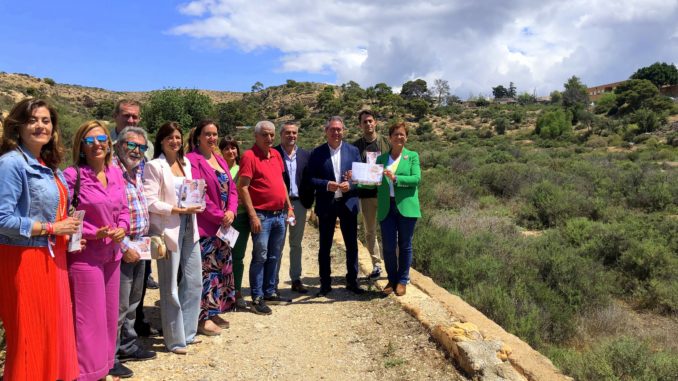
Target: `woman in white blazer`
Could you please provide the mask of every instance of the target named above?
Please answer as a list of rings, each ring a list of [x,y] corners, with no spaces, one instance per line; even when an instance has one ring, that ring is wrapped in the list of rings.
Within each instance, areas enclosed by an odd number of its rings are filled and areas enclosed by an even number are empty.
[[[161,315],[165,344],[168,350],[176,354],[187,354],[187,344],[194,341],[197,330],[202,288],[202,267],[198,242],[199,238],[196,216],[203,209],[199,207],[183,208],[178,206],[178,193],[184,179],[192,179],[190,162],[184,156],[181,129],[177,122],[167,122],[160,127],[154,143],[156,148],[154,159],[146,164],[144,170],[144,193],[147,199],[150,219],[150,235],[164,235],[169,258],[157,260],[159,279]]]

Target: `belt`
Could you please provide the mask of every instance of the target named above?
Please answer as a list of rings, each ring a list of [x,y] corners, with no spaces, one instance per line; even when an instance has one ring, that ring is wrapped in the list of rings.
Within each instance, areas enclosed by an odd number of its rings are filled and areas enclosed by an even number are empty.
[[[265,210],[255,209],[255,212],[265,214],[273,215],[277,215],[285,213],[286,210],[284,209],[271,211],[269,210]]]

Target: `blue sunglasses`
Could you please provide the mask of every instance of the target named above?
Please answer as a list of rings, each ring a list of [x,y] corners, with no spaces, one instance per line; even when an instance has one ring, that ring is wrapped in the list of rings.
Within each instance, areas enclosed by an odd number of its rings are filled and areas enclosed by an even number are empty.
[[[127,141],[126,144],[128,150],[132,151],[136,149],[138,147],[141,153],[145,153],[148,149],[149,148],[148,145],[144,144],[140,144],[133,142]]]
[[[102,144],[107,143],[108,139],[107,135],[99,135],[95,136],[90,136],[86,137],[82,140],[86,145],[90,146],[94,144],[95,140]]]

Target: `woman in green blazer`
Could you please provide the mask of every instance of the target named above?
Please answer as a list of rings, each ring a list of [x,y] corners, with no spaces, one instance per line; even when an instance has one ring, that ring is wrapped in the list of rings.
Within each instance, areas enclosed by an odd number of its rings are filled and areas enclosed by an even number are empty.
[[[393,292],[399,296],[406,294],[406,286],[409,280],[409,271],[413,257],[412,240],[416,221],[421,215],[418,194],[418,188],[421,178],[419,158],[417,153],[404,148],[408,135],[408,126],[403,122],[392,125],[389,129],[390,151],[379,156],[376,163],[384,165],[384,174],[382,182],[378,187],[378,202],[377,217],[380,222],[381,229],[383,254],[388,280],[384,293],[389,294]]]

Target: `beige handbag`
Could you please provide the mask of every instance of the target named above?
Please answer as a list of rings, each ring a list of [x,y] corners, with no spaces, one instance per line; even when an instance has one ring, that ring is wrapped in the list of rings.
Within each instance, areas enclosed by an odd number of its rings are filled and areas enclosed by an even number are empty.
[[[151,243],[151,259],[167,259],[167,251],[165,241],[164,233],[161,235],[150,235]]]

